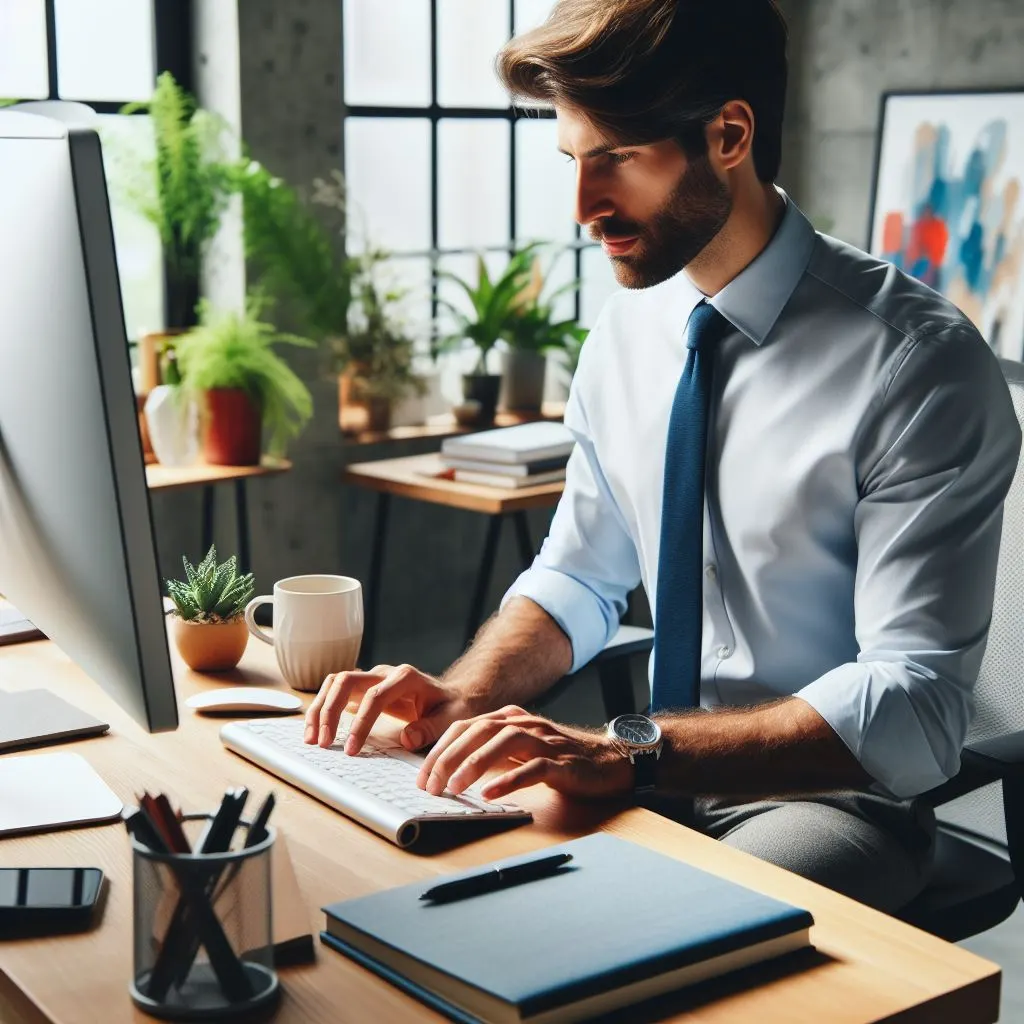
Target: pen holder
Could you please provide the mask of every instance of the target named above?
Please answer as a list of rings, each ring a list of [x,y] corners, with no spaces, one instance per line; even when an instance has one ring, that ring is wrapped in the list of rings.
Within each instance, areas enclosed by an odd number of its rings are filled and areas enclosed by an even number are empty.
[[[266,837],[254,846],[217,854],[162,854],[153,851],[132,837],[133,871],[134,971],[130,991],[134,1003],[149,1014],[169,1020],[217,1020],[243,1016],[274,1001],[279,993],[278,977],[274,971],[271,920],[271,849],[276,832],[268,827]],[[193,847],[210,815],[198,814],[185,816],[181,823]],[[239,823],[247,836],[250,824]]]

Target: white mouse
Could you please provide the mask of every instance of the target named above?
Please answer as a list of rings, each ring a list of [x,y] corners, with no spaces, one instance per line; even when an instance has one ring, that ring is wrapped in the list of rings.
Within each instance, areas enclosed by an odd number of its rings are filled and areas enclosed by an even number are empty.
[[[257,687],[228,687],[202,692],[187,699],[186,704],[200,713],[243,712],[270,712],[289,713],[299,710],[302,706],[302,701],[297,695],[276,689]]]

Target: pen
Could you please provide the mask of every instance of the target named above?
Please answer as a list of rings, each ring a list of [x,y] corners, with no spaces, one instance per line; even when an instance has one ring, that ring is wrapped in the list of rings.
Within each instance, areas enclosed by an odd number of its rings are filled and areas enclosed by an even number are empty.
[[[448,902],[477,895],[552,875],[573,858],[571,854],[561,853],[502,868],[493,868],[481,873],[433,887],[421,895],[419,899],[437,902]]]

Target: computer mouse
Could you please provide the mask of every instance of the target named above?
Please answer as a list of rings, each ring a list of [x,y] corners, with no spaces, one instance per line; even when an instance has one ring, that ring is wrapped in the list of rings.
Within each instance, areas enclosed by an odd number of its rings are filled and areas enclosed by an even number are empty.
[[[291,713],[301,709],[303,701],[296,695],[282,690],[258,687],[226,687],[197,694],[187,699],[185,703],[199,713],[247,712],[266,712]]]

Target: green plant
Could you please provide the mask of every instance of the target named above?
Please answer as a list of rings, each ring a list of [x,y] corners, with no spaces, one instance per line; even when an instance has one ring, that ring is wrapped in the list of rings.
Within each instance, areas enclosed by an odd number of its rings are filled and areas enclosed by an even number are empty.
[[[247,259],[263,290],[292,302],[306,332],[321,339],[332,338],[346,331],[356,263],[344,254],[342,243],[345,204],[343,180],[337,171],[329,181],[315,179],[312,202],[324,207],[324,219],[335,221],[334,230],[326,226],[295,190],[256,161],[251,160],[236,166],[232,179],[233,187],[242,196],[244,208],[244,236]]]
[[[169,72],[161,73],[150,101],[125,105],[120,113],[147,112],[151,119],[155,142],[155,158],[150,161],[119,159],[125,173],[124,192],[137,210],[157,228],[167,266],[169,327],[183,327],[192,322],[200,264],[205,247],[217,230],[232,188],[232,167],[221,158],[219,140],[225,127],[219,119],[198,107],[193,97],[181,88]]]
[[[477,282],[475,286],[450,271],[440,271],[438,277],[455,282],[463,289],[470,301],[472,311],[468,314],[445,299],[438,300],[455,318],[458,328],[441,339],[440,347],[451,348],[461,345],[468,338],[480,352],[476,373],[485,374],[487,355],[505,334],[517,313],[520,297],[530,277],[533,258],[539,243],[532,243],[512,255],[502,275],[492,282],[482,255],[477,256]]]
[[[200,325],[178,339],[175,348],[183,385],[191,393],[221,388],[238,388],[247,392],[260,409],[264,426],[269,436],[268,448],[271,454],[282,455],[290,439],[298,435],[312,415],[312,397],[302,381],[274,349],[278,344],[315,348],[315,342],[299,336],[279,332],[275,326],[260,319],[267,300],[255,293],[250,295],[244,313],[217,311],[204,301],[199,304]]]
[[[413,371],[414,339],[399,313],[399,305],[408,293],[408,289],[395,286],[388,287],[385,281],[388,255],[381,250],[370,249],[356,259],[353,280],[352,302],[345,331],[331,339],[335,370],[339,372],[352,368],[358,378],[358,389],[363,397],[396,400],[411,392],[425,393],[426,385]]]
[[[557,289],[544,299],[545,276],[541,272],[539,259],[535,257],[532,270],[532,278],[528,286],[519,293],[510,318],[502,337],[514,349],[539,353],[557,350],[566,351],[566,341],[571,339],[578,326],[575,318],[556,320],[554,312],[555,301],[560,295],[579,289],[579,281],[572,281]]]
[[[186,581],[166,580],[167,590],[176,607],[177,614],[186,621],[208,624],[230,621],[241,615],[254,593],[254,578],[251,573],[240,575],[235,555],[218,566],[215,546],[211,546],[207,554],[198,566],[194,566],[183,556]]]

